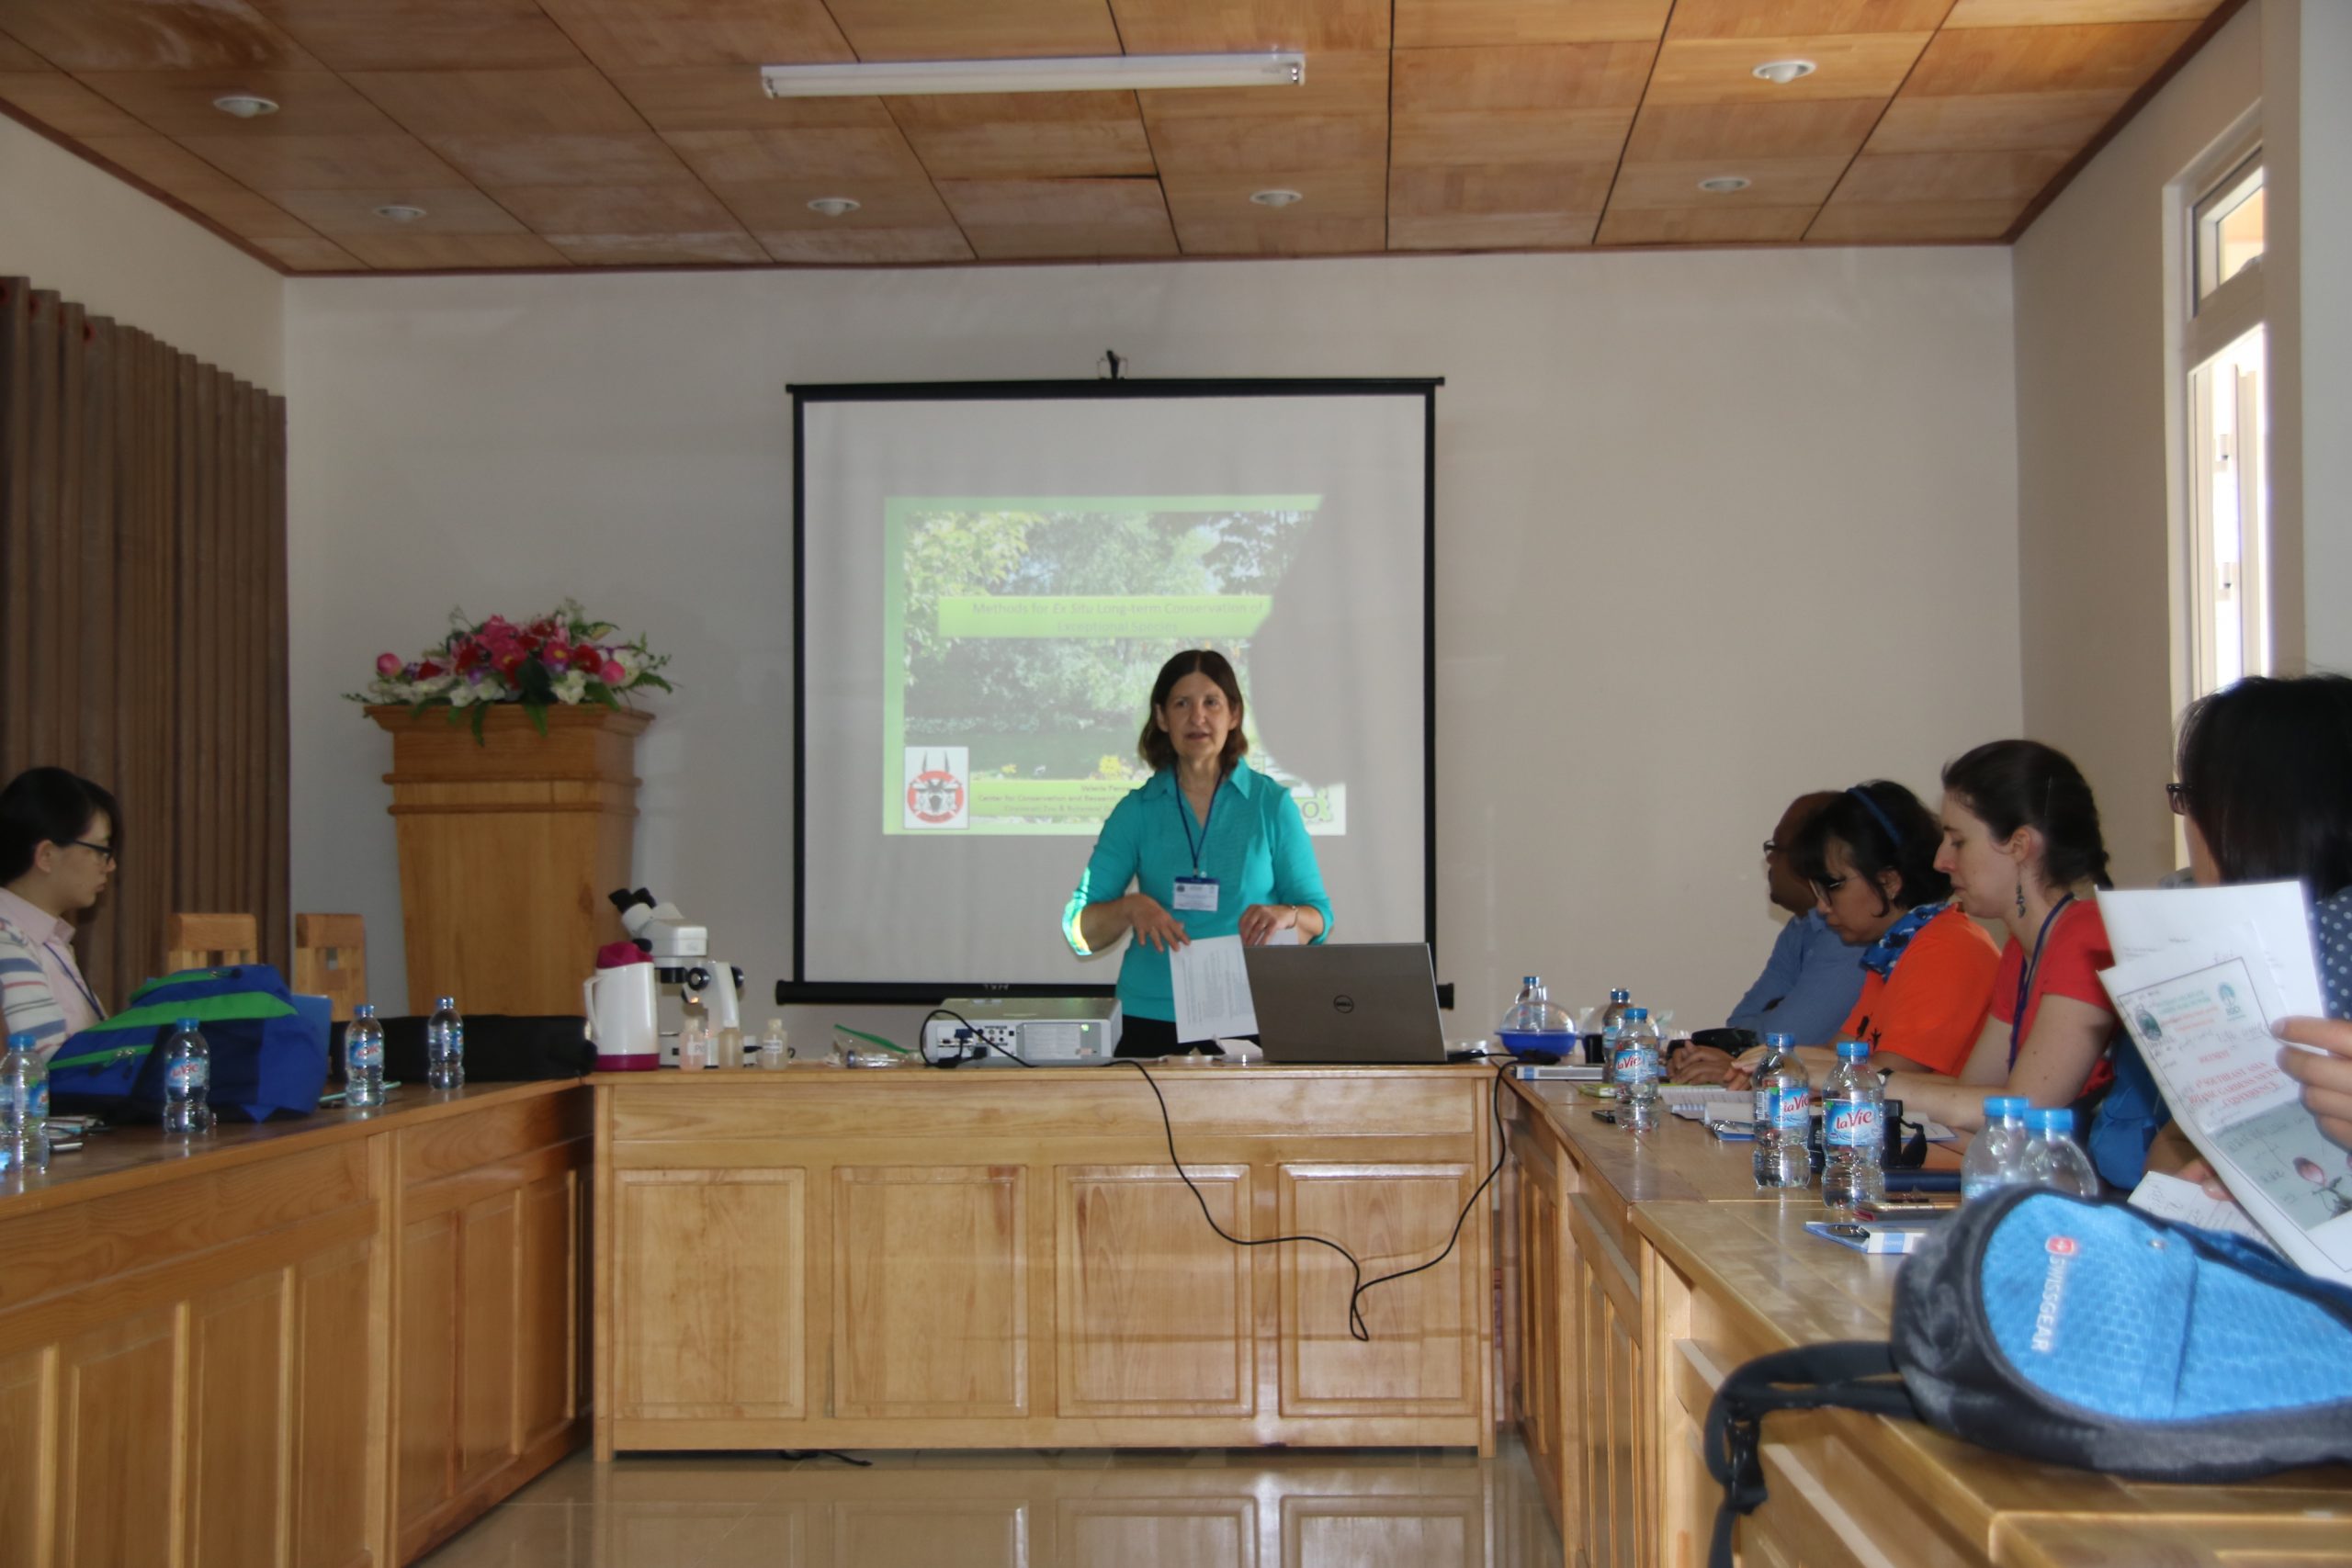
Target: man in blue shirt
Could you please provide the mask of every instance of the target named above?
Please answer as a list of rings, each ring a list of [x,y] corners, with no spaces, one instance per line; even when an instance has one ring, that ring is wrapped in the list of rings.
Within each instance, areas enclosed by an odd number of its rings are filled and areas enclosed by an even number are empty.
[[[1787,1032],[1801,1044],[1829,1043],[1858,1001],[1864,976],[1861,947],[1849,946],[1829,929],[1816,907],[1815,894],[1792,863],[1786,850],[1815,813],[1837,795],[1833,791],[1803,795],[1790,804],[1764,848],[1770,901],[1794,916],[1782,929],[1763,970],[1728,1016],[1727,1025],[1762,1032]],[[1677,1054],[1674,1077],[1684,1083],[1719,1081],[1729,1056],[1705,1047],[1693,1046]]]

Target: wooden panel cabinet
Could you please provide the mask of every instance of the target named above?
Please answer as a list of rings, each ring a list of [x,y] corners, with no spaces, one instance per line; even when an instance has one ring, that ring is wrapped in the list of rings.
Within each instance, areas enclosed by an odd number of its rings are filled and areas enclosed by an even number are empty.
[[[189,1305],[189,1417],[194,1438],[188,1455],[191,1561],[198,1568],[232,1568],[253,1561],[259,1529],[285,1519],[282,1499],[289,1457],[278,1441],[289,1298],[288,1270],[275,1269],[198,1297]]]
[[[1168,1167],[1065,1167],[1057,1171],[1056,1238],[1061,1301],[1059,1414],[1069,1416],[1242,1416],[1255,1409],[1255,1319],[1250,1252],[1223,1241],[1201,1221],[1201,1201],[1229,1234],[1245,1234],[1251,1196],[1248,1167],[1188,1168],[1203,1198],[1198,1201]]]
[[[1653,1560],[1644,1551],[1650,1529],[1644,1506],[1648,1494],[1643,1483],[1643,1348],[1640,1292],[1635,1276],[1616,1238],[1605,1233],[1589,1201],[1580,1195],[1569,1201],[1570,1256],[1565,1260],[1577,1314],[1571,1377],[1575,1419],[1566,1443],[1570,1461],[1569,1525],[1590,1568],[1641,1568]]]
[[[856,1417],[1019,1416],[1028,1409],[1027,1172],[1017,1167],[837,1167],[831,1212],[833,1414]]]
[[[59,1419],[57,1560],[62,1568],[119,1568],[124,1564],[165,1562],[175,1553],[179,1522],[169,1506],[126,1506],[124,1477],[140,1478],[152,1489],[157,1478],[169,1478],[173,1495],[182,1495],[180,1445],[176,1440],[180,1310],[168,1305],[71,1337],[62,1346]]]
[[[616,1172],[615,1233],[631,1265],[616,1281],[616,1314],[629,1328],[608,1346],[616,1369],[614,1407],[617,1418],[797,1419],[807,1414],[804,1295],[808,1183],[803,1169],[673,1169]]]

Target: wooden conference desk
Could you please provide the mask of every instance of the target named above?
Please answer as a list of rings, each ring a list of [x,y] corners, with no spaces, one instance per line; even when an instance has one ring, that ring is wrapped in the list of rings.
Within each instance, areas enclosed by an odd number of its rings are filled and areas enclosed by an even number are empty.
[[[409,1088],[372,1115],[333,1111],[296,1122],[223,1126],[193,1146],[145,1128],[102,1134],[40,1175],[0,1177],[0,1562],[14,1568],[113,1568],[166,1562],[220,1568],[268,1562],[300,1568],[386,1568],[421,1556],[583,1440],[581,1246],[590,1098],[576,1079],[430,1094]]]
[[[1887,1337],[1897,1258],[1869,1258],[1804,1235],[1804,1222],[1820,1217],[1817,1191],[1761,1195],[1751,1185],[1749,1145],[1719,1144],[1694,1124],[1671,1120],[1640,1139],[1591,1119],[1591,1101],[1557,1084],[1515,1084],[1505,1224],[1512,1228],[1506,1362],[1514,1411],[1572,1568],[1701,1568],[1721,1492],[1706,1472],[1700,1443],[1708,1404],[1724,1373],[1752,1357],[1802,1342]],[[1769,1501],[1739,1527],[1745,1563],[2056,1568],[2060,1565],[2352,1564],[2352,1473],[2336,1468],[2234,1487],[2154,1486],[2002,1457],[1908,1423],[1842,1412],[1775,1414],[1764,1428]]]
[[[1349,1268],[1334,1252],[1307,1245],[1237,1248],[1215,1234],[1172,1167],[1152,1089],[1128,1066],[1076,1069],[849,1069],[598,1075],[595,1084],[595,1439],[600,1459],[617,1450],[1448,1445],[1492,1450],[1495,1424],[1487,1203],[1478,1203],[1444,1263],[1363,1297],[1368,1344],[1348,1335]],[[1491,1069],[1478,1067],[1314,1069],[1155,1065],[1182,1159],[1220,1224],[1238,1236],[1310,1232],[1346,1243],[1373,1275],[1434,1257],[1494,1160]]]

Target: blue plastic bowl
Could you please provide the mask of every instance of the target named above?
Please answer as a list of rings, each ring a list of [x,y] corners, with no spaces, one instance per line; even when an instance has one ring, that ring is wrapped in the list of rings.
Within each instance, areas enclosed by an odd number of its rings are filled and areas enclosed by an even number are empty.
[[[1581,1060],[1581,1040],[1576,1032],[1564,1031],[1553,1032],[1498,1031],[1498,1037],[1504,1049],[1519,1060],[1544,1065],[1556,1064],[1565,1060]]]

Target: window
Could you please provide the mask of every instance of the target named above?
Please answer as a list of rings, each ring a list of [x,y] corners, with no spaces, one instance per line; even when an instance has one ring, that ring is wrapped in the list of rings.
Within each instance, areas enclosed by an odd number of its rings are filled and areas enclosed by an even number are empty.
[[[2184,702],[2271,668],[2266,457],[2267,448],[2267,335],[2262,272],[2265,209],[2261,151],[2239,147],[2217,176],[2177,186],[2186,200],[2186,297],[2178,337],[2185,383],[2183,535],[2177,602],[2186,690],[2176,694]]]

